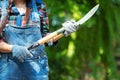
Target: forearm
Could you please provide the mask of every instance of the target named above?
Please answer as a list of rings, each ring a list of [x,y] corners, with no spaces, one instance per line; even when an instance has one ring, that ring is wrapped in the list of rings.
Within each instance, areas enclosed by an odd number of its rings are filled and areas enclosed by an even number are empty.
[[[1,41],[0,44],[0,52],[6,53],[11,52],[12,48],[12,45],[10,45],[3,41]]]

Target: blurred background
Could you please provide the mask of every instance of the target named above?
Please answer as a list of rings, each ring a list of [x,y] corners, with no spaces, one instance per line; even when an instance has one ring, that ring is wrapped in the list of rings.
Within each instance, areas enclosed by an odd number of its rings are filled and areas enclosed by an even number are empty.
[[[120,71],[120,0],[44,0],[45,4],[46,3],[49,16],[50,26],[50,31],[52,32],[62,27],[61,24],[66,21],[71,19],[75,19],[77,21],[83,17],[87,12],[95,6],[95,5],[100,4],[100,6],[98,10],[95,14],[95,15],[82,25],[80,29],[76,32],[67,37],[65,37],[61,38],[56,46],[52,47],[46,47],[47,55],[48,53],[49,62],[50,74],[49,76],[50,80],[120,80],[120,75],[119,77]]]

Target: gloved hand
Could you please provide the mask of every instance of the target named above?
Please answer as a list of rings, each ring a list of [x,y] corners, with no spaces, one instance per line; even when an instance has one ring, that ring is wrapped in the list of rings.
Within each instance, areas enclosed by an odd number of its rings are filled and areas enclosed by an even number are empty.
[[[62,33],[66,36],[67,36],[76,31],[79,27],[76,23],[75,20],[69,20],[71,21],[67,21],[62,24],[63,27],[65,31]]]
[[[17,58],[20,62],[24,62],[24,59],[28,58],[32,58],[33,56],[28,50],[27,48],[23,46],[13,45],[12,50],[12,54],[13,58]]]

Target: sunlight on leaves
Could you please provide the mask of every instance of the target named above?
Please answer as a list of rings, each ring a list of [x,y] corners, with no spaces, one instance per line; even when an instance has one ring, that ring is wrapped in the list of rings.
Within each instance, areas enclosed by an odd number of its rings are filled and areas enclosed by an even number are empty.
[[[101,60],[101,58],[98,54],[97,59],[97,61],[100,62]]]
[[[72,57],[75,52],[75,46],[73,42],[71,41],[70,41],[68,46],[68,50],[67,57],[70,58]]]
[[[77,36],[75,32],[71,34],[71,38],[74,40],[75,40]]]
[[[60,12],[62,13],[59,13],[59,17],[65,17],[65,13],[64,12]]]
[[[104,52],[103,48],[99,48],[99,53],[102,55]]]
[[[108,73],[111,73],[111,69],[109,67],[108,69]]]
[[[72,8],[73,16],[75,19],[80,19],[81,18],[81,14],[79,10],[79,7],[77,5],[73,5],[73,10]]]

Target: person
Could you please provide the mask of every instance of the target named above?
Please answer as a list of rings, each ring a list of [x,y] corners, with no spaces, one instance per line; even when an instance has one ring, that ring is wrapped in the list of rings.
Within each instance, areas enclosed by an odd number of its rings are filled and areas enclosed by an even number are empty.
[[[43,45],[43,44],[33,49],[28,50],[27,46],[31,45],[32,44],[43,37],[49,34],[50,33],[49,29],[49,25],[48,16],[45,4],[42,0],[4,0],[0,3],[7,5],[5,6],[0,8],[1,14],[0,12],[1,18],[1,25],[3,21],[6,14],[7,16],[8,14],[7,20],[5,25],[4,25],[5,27],[1,33],[0,44],[0,80],[46,80],[50,79],[48,77],[49,70],[48,65],[48,58],[45,51],[45,45]],[[65,30],[63,34],[67,36],[73,32],[76,31],[75,25],[75,21],[72,20],[65,23],[63,23],[63,27]],[[48,44],[51,43],[49,40]],[[54,42],[54,41],[52,42],[53,44]]]

